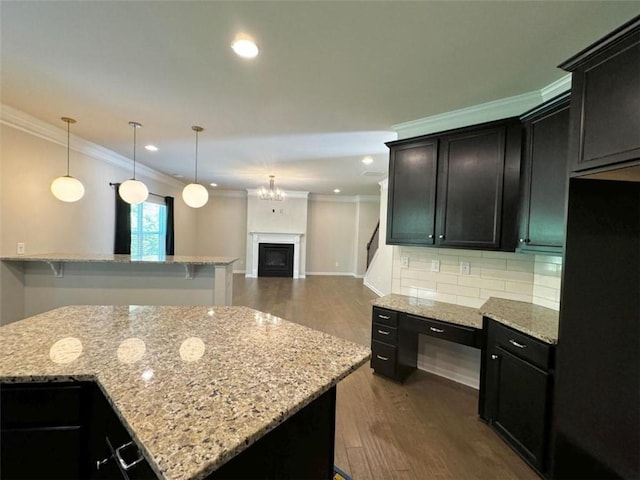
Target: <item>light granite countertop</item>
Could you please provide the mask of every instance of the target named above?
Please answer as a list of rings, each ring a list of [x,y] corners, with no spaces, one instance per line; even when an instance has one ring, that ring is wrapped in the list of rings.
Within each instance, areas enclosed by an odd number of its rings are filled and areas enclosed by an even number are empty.
[[[96,380],[156,473],[166,479],[200,479],[207,475],[325,392],[368,360],[370,349],[246,307],[110,306],[67,306],[0,327],[0,381],[7,382]]]
[[[469,326],[479,329],[483,329],[482,316],[486,316],[501,323],[548,343],[557,344],[559,316],[558,312],[548,308],[525,302],[497,298],[493,297],[486,301],[479,309],[398,294],[390,294],[373,300],[372,304],[376,306],[460,325]]]
[[[426,299],[422,299],[398,294],[390,294],[373,300],[373,305],[380,307],[412,314],[433,319],[475,328],[482,329],[482,317],[478,312],[478,310],[474,308]]]
[[[4,261],[39,262],[98,263],[141,263],[174,264],[209,265],[228,265],[233,263],[239,259],[235,257],[209,256],[135,256],[120,254],[80,254],[58,253],[43,253],[41,254],[36,254],[9,256],[0,257]]]
[[[479,311],[483,315],[550,344],[557,344],[558,336],[559,316],[559,312],[545,307],[525,302],[503,299],[492,297],[483,304]]]

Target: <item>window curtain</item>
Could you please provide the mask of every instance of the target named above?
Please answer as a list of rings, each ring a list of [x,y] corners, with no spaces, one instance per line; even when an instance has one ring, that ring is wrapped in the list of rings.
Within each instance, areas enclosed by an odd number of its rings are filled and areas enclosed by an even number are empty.
[[[167,196],[165,197],[166,211],[167,216],[166,221],[166,228],[165,249],[166,255],[174,256],[174,197]]]
[[[130,205],[121,198],[118,191],[121,183],[113,184],[115,195],[115,229],[114,250],[114,254],[130,254],[131,244],[131,210]]]

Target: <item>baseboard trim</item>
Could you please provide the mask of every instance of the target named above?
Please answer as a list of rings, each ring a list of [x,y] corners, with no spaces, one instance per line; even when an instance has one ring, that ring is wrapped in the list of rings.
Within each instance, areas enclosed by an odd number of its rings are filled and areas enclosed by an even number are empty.
[[[365,279],[363,283],[363,284],[373,292],[380,297],[384,296],[384,294],[372,285]]]

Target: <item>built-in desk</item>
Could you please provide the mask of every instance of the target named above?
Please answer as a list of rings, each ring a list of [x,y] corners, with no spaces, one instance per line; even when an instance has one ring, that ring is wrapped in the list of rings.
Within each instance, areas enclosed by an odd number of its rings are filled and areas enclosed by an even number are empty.
[[[480,349],[482,345],[482,318],[477,309],[447,303],[393,294],[374,300],[372,319],[372,349],[371,366],[376,372],[401,382],[417,367],[418,339],[420,334],[430,336]]]
[[[237,258],[230,257],[187,256],[137,257],[128,255],[47,253],[0,258],[0,281],[2,285],[0,301],[0,323],[4,324],[62,306],[96,304],[123,305],[232,305],[232,291],[233,265]]]

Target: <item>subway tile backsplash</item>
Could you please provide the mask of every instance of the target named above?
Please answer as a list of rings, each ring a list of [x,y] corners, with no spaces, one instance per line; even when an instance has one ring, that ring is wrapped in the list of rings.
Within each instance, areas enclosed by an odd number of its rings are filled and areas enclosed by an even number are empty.
[[[530,302],[559,311],[560,287],[562,268],[562,257],[470,250],[445,249],[401,246],[394,247],[392,292],[407,295],[473,307],[480,307],[490,296]],[[469,263],[469,274],[460,274],[460,262]],[[432,260],[439,260],[439,272],[432,271]],[[408,257],[408,266],[402,266],[401,257]]]

